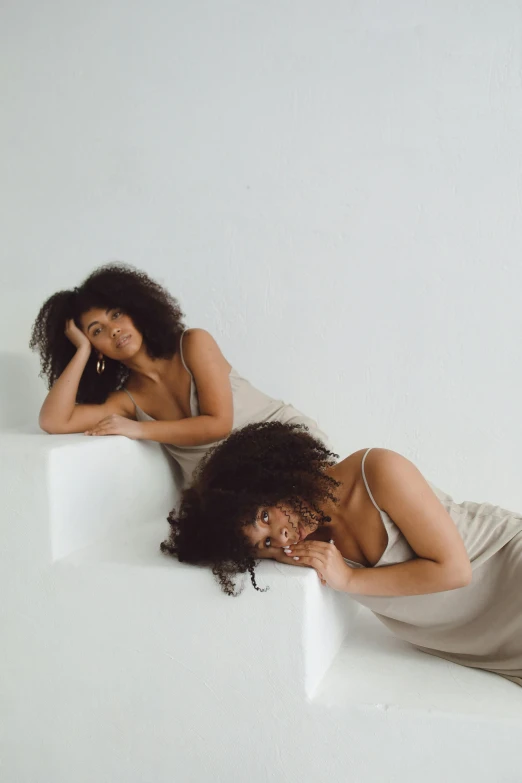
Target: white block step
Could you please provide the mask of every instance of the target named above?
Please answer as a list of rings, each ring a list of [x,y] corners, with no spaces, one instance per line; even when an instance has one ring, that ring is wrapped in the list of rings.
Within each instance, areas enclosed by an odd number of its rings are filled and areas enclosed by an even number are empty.
[[[88,437],[81,435],[52,435],[5,431],[0,433],[1,487],[7,500],[2,517],[4,526],[11,527],[11,520],[29,518],[31,526],[39,535],[45,530],[52,560],[59,559],[80,548],[161,515],[166,516],[178,497],[174,464],[157,443],[132,441],[124,437]]]
[[[61,569],[74,568],[83,572],[86,578],[97,582],[101,573],[107,578],[143,584],[155,591],[161,585],[172,596],[183,596],[183,603],[171,606],[171,617],[179,633],[191,632],[196,618],[187,608],[192,602],[200,619],[202,612],[210,619],[213,606],[223,619],[222,630],[228,638],[239,638],[245,634],[251,647],[248,658],[255,656],[255,648],[268,643],[273,649],[274,660],[280,660],[291,653],[292,667],[282,675],[281,684],[305,696],[313,693],[337,653],[357,608],[347,596],[322,588],[314,572],[266,561],[258,566],[256,576],[259,586],[268,588],[266,593],[257,593],[252,589],[249,575],[244,576],[245,592],[236,600],[223,594],[208,568],[188,566],[161,552],[159,546],[169,533],[169,525],[162,519],[142,525],[139,529],[129,530],[74,553],[60,563]],[[274,638],[271,626],[285,631]],[[267,624],[260,634],[262,621]]]
[[[80,435],[53,436],[26,432],[0,431],[0,593],[5,607],[16,605],[28,590],[37,589],[42,574],[55,561],[78,549],[124,531],[138,528],[151,519],[165,518],[178,497],[171,462],[158,444],[131,441],[122,437],[91,438]]]

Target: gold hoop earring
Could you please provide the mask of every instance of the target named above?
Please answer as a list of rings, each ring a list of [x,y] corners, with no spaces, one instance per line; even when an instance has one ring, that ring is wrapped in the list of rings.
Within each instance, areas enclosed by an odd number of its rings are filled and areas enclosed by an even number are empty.
[[[104,372],[105,368],[105,360],[103,357],[102,359],[97,361],[96,369],[98,374],[100,375]]]

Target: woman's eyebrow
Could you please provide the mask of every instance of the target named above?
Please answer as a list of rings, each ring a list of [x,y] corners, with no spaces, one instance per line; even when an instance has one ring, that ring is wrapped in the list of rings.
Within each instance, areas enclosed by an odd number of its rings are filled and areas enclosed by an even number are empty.
[[[99,321],[95,320],[88,325],[87,330],[88,332],[92,326],[99,323]],[[110,307],[105,310],[106,315],[110,312],[111,308]]]

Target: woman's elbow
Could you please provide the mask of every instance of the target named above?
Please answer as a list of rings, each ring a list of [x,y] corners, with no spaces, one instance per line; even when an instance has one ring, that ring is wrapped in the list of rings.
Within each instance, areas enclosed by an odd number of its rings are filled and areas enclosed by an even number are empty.
[[[219,436],[220,439],[225,439],[231,434],[232,430],[232,425],[226,424],[228,425],[223,425],[223,427]]]
[[[38,423],[40,428],[47,434],[64,434],[69,431],[62,426],[61,426],[44,416],[40,415]]]
[[[38,423],[41,430],[48,434],[55,434],[55,432],[51,422],[48,421],[44,416],[40,415],[39,418]]]
[[[462,579],[462,587],[465,587],[471,584],[473,576],[473,573],[471,563],[468,561],[467,565],[463,568]]]
[[[223,418],[217,420],[216,424],[216,428],[215,435],[217,440],[221,440],[227,438],[231,434],[233,427],[233,422],[232,418]]]
[[[467,563],[461,564],[458,566],[453,566],[448,572],[448,590],[460,589],[468,586],[471,584],[473,575],[471,564],[469,561]]]

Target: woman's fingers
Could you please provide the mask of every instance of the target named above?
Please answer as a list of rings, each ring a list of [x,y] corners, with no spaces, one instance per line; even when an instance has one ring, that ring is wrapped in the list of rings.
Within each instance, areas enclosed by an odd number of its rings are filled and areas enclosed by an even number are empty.
[[[299,556],[307,554],[327,555],[335,550],[335,545],[331,542],[309,541],[311,542],[300,542],[294,545],[285,547],[285,552],[294,555]]]
[[[89,430],[84,434],[96,436],[119,435],[134,439],[139,439],[140,435],[140,426],[139,422],[130,419],[117,414],[110,414],[95,425],[92,429]]]
[[[66,323],[64,332],[66,336],[75,347],[79,348],[83,346],[90,346],[89,340],[85,334],[77,327],[73,319],[69,319]]]
[[[268,547],[270,548],[263,547],[263,549],[256,553],[256,557],[260,559],[272,559],[282,563],[288,563],[288,559],[284,552],[281,548],[273,547]]]
[[[285,548],[284,553],[288,559],[287,562],[297,565],[314,568],[315,569],[322,584],[327,586],[328,582],[324,575],[328,574],[332,564],[338,554],[332,539],[328,542],[313,541],[299,542],[298,544]]]
[[[352,569],[346,563],[341,554],[332,541],[326,542],[312,541],[308,542],[301,542],[284,550],[288,563],[301,566],[310,567],[315,569],[322,583],[327,585],[336,590],[349,592]]]
[[[106,417],[96,424],[92,429],[85,432],[84,434],[89,435],[101,435],[114,434],[110,431],[114,428],[114,424],[111,417]]]
[[[324,562],[320,557],[308,555],[297,556],[293,555],[286,555],[288,564],[291,564],[301,566],[314,568],[322,578],[323,572],[326,564]]]

